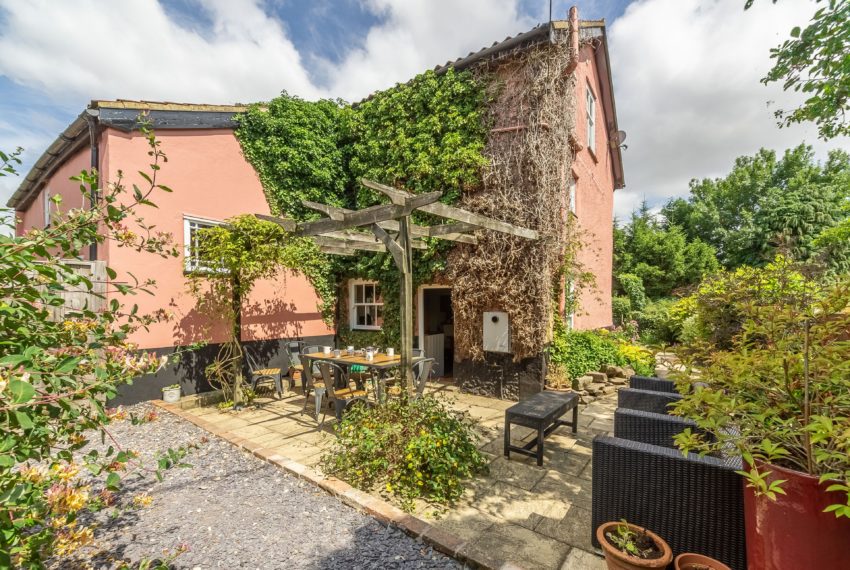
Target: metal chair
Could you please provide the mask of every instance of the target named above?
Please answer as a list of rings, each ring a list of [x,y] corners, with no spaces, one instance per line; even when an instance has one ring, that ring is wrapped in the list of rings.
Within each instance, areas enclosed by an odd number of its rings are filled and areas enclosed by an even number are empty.
[[[273,381],[278,398],[283,398],[282,382],[283,372],[284,368],[288,370],[289,366],[282,368],[260,368],[248,349],[244,353],[249,364],[251,375],[251,387],[252,391],[256,392],[257,383],[263,380],[269,380]],[[288,355],[286,355],[287,360],[288,362]]]
[[[317,345],[312,345],[303,348],[299,354],[297,371],[299,369],[302,385],[302,389],[305,399],[304,405],[301,412],[302,414],[306,411],[311,391],[314,395],[315,405],[315,416],[318,422],[318,417],[321,407],[321,402],[326,389],[324,385],[321,381],[322,375],[320,368],[320,363],[316,361],[310,362],[310,370],[305,370],[302,355],[321,352],[321,347]]]
[[[413,364],[412,367],[414,379],[415,393],[415,398],[420,398],[423,394],[427,383],[430,379],[435,359],[431,358],[427,358],[419,361]]]
[[[326,393],[331,404],[334,406],[336,419],[341,420],[345,410],[355,402],[360,401],[368,403],[367,391],[350,387],[348,373],[345,368],[332,362],[320,362],[319,365]],[[326,415],[326,411],[324,411],[318,430],[322,428]],[[320,399],[316,399],[320,406]],[[342,388],[336,387],[340,385],[345,387]]]

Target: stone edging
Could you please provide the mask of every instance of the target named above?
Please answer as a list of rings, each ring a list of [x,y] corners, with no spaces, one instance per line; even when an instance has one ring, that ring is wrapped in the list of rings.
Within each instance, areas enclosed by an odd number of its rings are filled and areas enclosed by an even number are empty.
[[[191,414],[174,404],[169,404],[159,400],[151,400],[151,404],[171,413],[220,438],[289,473],[320,488],[338,498],[345,504],[368,514],[387,526],[394,525],[410,536],[421,540],[438,551],[454,558],[472,568],[486,570],[522,570],[510,562],[494,567],[491,561],[479,557],[476,553],[463,548],[467,543],[455,536],[415,516],[410,514],[387,502],[355,488],[343,481],[332,476],[325,476],[314,469],[292,460],[276,452],[226,430],[218,428],[201,417]]]

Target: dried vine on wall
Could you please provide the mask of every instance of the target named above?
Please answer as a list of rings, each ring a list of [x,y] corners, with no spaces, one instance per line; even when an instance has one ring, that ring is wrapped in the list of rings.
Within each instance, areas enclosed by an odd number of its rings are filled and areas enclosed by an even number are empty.
[[[570,60],[569,47],[564,36],[555,45],[544,44],[483,65],[475,70],[476,75],[498,90],[488,106],[492,128],[485,151],[490,163],[485,167],[483,189],[465,195],[462,200],[463,207],[539,232],[540,239],[535,241],[490,231],[480,232],[477,246],[459,245],[449,254],[448,277],[452,281],[456,360],[483,359],[482,311],[505,310],[510,316],[512,351],[516,360],[536,355],[551,338],[553,311],[553,288],[559,287],[560,276],[571,260],[565,258],[572,252],[570,231],[564,212],[568,211],[566,183],[573,156],[569,139],[575,125],[574,75],[565,73]]]

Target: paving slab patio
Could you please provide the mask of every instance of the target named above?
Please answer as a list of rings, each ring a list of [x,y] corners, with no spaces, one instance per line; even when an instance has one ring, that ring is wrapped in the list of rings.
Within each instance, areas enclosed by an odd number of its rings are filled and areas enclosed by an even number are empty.
[[[546,439],[543,466],[538,468],[533,458],[512,454],[509,460],[502,455],[504,412],[513,402],[461,393],[451,382],[429,383],[428,392],[443,395],[455,409],[466,411],[479,421],[480,449],[491,459],[489,473],[471,480],[462,498],[450,510],[439,509],[420,501],[414,514],[432,525],[456,537],[464,543],[458,555],[487,561],[496,569],[508,563],[527,570],[544,569],[602,569],[606,565],[591,544],[591,441],[596,434],[611,433],[617,394],[611,394],[586,405],[579,405],[579,432],[573,435],[568,427],[561,427]],[[281,399],[259,398],[257,408],[236,413],[218,411],[214,408],[195,408],[184,412],[205,420],[215,431],[226,430],[245,440],[241,445],[266,449],[285,458],[320,470],[321,457],[334,441],[332,413],[320,431],[308,405],[308,413],[302,413],[304,399],[297,388]],[[515,445],[529,441],[535,435],[530,429],[512,428]]]

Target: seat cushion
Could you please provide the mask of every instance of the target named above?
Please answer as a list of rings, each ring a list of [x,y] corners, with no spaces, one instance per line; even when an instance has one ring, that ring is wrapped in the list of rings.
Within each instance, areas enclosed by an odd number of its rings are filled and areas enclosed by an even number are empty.
[[[259,375],[277,375],[281,373],[280,368],[268,368],[266,369],[254,370],[252,374]]]
[[[359,397],[366,397],[368,393],[364,390],[360,390],[349,388],[334,390],[334,397],[341,399],[349,399]]]
[[[349,371],[352,373],[364,373],[368,371],[368,367],[361,365],[360,365],[355,364],[350,366]]]

